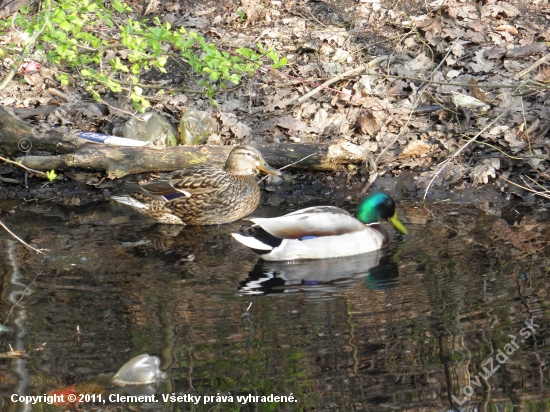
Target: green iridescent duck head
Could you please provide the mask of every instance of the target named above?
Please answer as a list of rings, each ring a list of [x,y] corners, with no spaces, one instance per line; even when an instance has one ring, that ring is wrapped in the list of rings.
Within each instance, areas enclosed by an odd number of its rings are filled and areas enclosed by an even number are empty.
[[[268,174],[281,175],[281,172],[267,164],[258,150],[250,146],[240,145],[233,148],[228,157],[225,165],[225,169],[228,173],[236,175],[246,175],[257,174],[261,171]]]
[[[407,236],[408,232],[397,217],[394,200],[386,194],[381,192],[377,192],[369,195],[360,202],[357,208],[355,216],[357,219],[366,224],[373,223],[385,219],[400,232]]]

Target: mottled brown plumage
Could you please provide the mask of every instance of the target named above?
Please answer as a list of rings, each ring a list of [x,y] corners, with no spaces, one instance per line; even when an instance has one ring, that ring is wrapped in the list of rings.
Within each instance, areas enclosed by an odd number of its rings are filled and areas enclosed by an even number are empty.
[[[191,167],[164,175],[140,186],[140,192],[131,196],[113,197],[113,199],[131,206],[163,223],[176,224],[208,225],[228,223],[241,219],[254,211],[260,202],[260,191],[254,176],[260,171],[273,174],[280,174],[280,172],[268,165],[256,149],[246,146],[237,146],[230,153],[224,167],[211,164],[207,164]]]

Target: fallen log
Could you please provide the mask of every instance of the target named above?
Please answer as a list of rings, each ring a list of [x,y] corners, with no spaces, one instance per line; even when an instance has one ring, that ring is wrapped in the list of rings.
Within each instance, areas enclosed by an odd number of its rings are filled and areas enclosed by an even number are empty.
[[[67,153],[75,150],[86,142],[85,140],[72,135],[65,135],[56,131],[55,129],[47,129],[37,126],[32,126],[24,122],[11,113],[10,109],[0,105],[0,147],[3,153],[10,155],[23,151],[24,152],[31,150],[31,149],[56,153]]]
[[[119,178],[127,175],[148,172],[167,172],[207,162],[223,164],[232,146],[182,146],[166,148],[152,147],[127,147],[109,146],[92,143],[75,135],[60,133],[54,130],[37,129],[15,117],[8,108],[0,107],[0,151],[12,155],[27,151],[26,155],[15,158],[19,163],[31,169],[42,171],[76,169],[107,171],[109,178]],[[269,164],[279,168],[290,165],[292,169],[311,171],[331,171],[341,164],[364,164],[370,155],[366,148],[342,140],[329,144],[321,144],[287,143],[257,146]],[[51,155],[31,155],[30,149],[54,153]]]
[[[177,170],[207,162],[223,164],[233,146],[182,146],[160,149],[152,147],[116,147],[91,144],[87,144],[73,153],[49,156],[28,156],[16,158],[21,164],[32,169],[45,171],[50,170],[64,170],[72,168],[81,168],[89,170],[105,170],[110,178],[118,178],[131,174],[150,172],[164,172]],[[332,171],[338,165],[352,163],[365,163],[367,156],[366,149],[344,141],[329,145],[321,144],[311,144],[291,143],[272,145],[260,145],[256,146],[270,165],[279,168],[297,162],[290,167],[295,170],[320,171]]]

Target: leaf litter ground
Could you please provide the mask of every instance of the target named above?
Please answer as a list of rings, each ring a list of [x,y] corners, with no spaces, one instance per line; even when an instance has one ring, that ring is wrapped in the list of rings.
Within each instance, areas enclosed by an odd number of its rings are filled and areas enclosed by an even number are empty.
[[[290,64],[278,71],[263,69],[237,87],[216,96],[218,107],[212,107],[204,95],[184,93],[162,94],[153,89],[147,90],[154,109],[177,120],[184,109],[194,108],[211,112],[217,124],[207,143],[218,144],[301,142],[324,143],[343,141],[370,153],[363,165],[340,166],[333,174],[294,174],[282,182],[267,182],[273,200],[318,182],[319,195],[333,189],[336,197],[354,198],[377,187],[403,196],[458,200],[506,200],[514,197],[531,198],[519,185],[547,198],[550,114],[547,106],[550,66],[542,59],[548,55],[550,8],[546,1],[477,2],[449,0],[399,2],[382,0],[342,1],[274,1],[244,0],[240,2],[161,2],[150,0],[144,11],[145,18],[159,17],[161,21],[199,31],[220,49],[233,50],[238,47],[272,46],[280,56],[288,56]],[[54,72],[45,64],[38,73],[27,75],[28,83],[13,81],[0,98],[0,105],[31,108],[61,104],[59,96],[70,94],[87,103],[90,99],[79,87],[65,88],[55,81]],[[74,105],[74,109],[33,119],[49,126],[108,132],[129,116],[112,109],[108,115],[93,105]],[[198,78],[183,61],[172,60],[167,75],[154,71],[145,74],[142,82],[169,88],[192,84]],[[89,201],[109,194],[117,183],[107,182],[99,175],[69,172],[64,177],[75,182],[92,184],[102,189],[102,194],[85,195]],[[111,107],[133,112],[126,96],[105,93],[104,99]],[[340,80],[317,90],[308,98],[303,97],[335,76]],[[143,10],[143,3],[130,3],[134,10]],[[4,191],[16,195],[13,187]],[[4,174],[14,169],[6,166]]]

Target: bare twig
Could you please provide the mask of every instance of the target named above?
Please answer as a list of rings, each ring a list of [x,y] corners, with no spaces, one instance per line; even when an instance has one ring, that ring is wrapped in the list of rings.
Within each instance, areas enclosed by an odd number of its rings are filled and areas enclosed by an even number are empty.
[[[530,186],[525,181],[522,176],[522,180],[526,183],[527,187],[515,183],[507,179],[503,178],[503,180],[515,186],[532,193],[535,195],[543,197],[547,199],[550,199],[550,191],[544,188],[545,192],[540,192],[535,190]]]
[[[517,77],[520,79],[524,77],[533,70],[540,66],[540,65],[545,63],[549,61],[550,59],[550,53],[549,53],[544,56],[528,67],[524,70],[518,73],[517,72]]]
[[[543,186],[539,183],[530,177],[528,176],[524,176],[526,177],[538,186],[544,191],[550,193],[550,191]],[[525,181],[522,175],[522,179],[525,183]]]
[[[7,227],[1,220],[0,222],[0,226],[1,226],[11,235],[17,240],[22,243],[22,244],[35,251],[38,253],[45,255],[42,251],[31,246],[24,241],[16,235],[9,229]],[[44,249],[42,250],[46,250],[48,249]]]
[[[279,170],[280,171],[291,166],[296,164],[318,153],[320,151],[316,151],[316,152],[306,156],[299,160],[284,166],[277,170]],[[266,179],[269,175],[266,175],[260,179],[258,183]]]
[[[131,113],[122,109],[116,107],[111,105],[103,99],[99,99],[100,103],[104,104],[109,108],[113,110],[121,112],[130,116],[138,121],[143,121],[143,119],[141,119],[136,116],[137,112]]]
[[[377,65],[382,62],[388,58],[387,56],[379,56],[367,64],[363,66],[350,70],[335,77],[328,80],[305,95],[296,100],[297,103],[301,103],[308,99],[315,94],[327,86],[340,80],[347,77],[356,75]],[[294,103],[293,101],[288,104]],[[339,93],[343,93],[340,90]]]
[[[7,315],[3,325],[7,324],[13,311],[14,307],[16,307],[23,298],[25,294],[25,293],[32,285],[38,277],[42,274],[43,270],[43,267],[39,272],[33,279],[25,288],[22,292],[20,297],[11,307],[8,314]]]
[[[490,147],[494,150],[499,152],[503,154],[504,155],[503,157],[499,156],[486,156],[478,157],[472,156],[468,158],[472,158],[470,159],[479,158],[483,159],[490,158],[507,158],[517,160],[537,159],[541,159],[541,156],[525,156],[521,157],[515,156],[510,155],[503,150],[499,148],[494,145],[484,142],[478,142],[478,144]],[[461,136],[465,138],[466,139],[470,140],[474,139],[462,134]]]
[[[279,169],[277,170],[282,170],[287,168],[304,160],[318,153],[318,151],[315,152],[297,161],[282,167]]]
[[[25,166],[15,161],[10,160],[0,156],[0,160],[5,162],[22,168],[28,171],[39,175],[43,177],[48,178],[48,176],[44,172],[32,169]]]
[[[399,79],[415,81],[423,82],[435,85],[440,85],[461,87],[478,88],[491,89],[506,88],[513,88],[517,87],[517,83],[509,84],[504,84],[482,83],[477,84],[459,83],[448,82],[428,80],[426,79],[408,76],[404,76],[390,75],[382,73],[370,73],[371,75],[381,77],[395,79]],[[531,80],[527,80],[525,84],[532,84],[536,86],[547,90],[550,86],[542,84],[536,84],[539,83]]]

